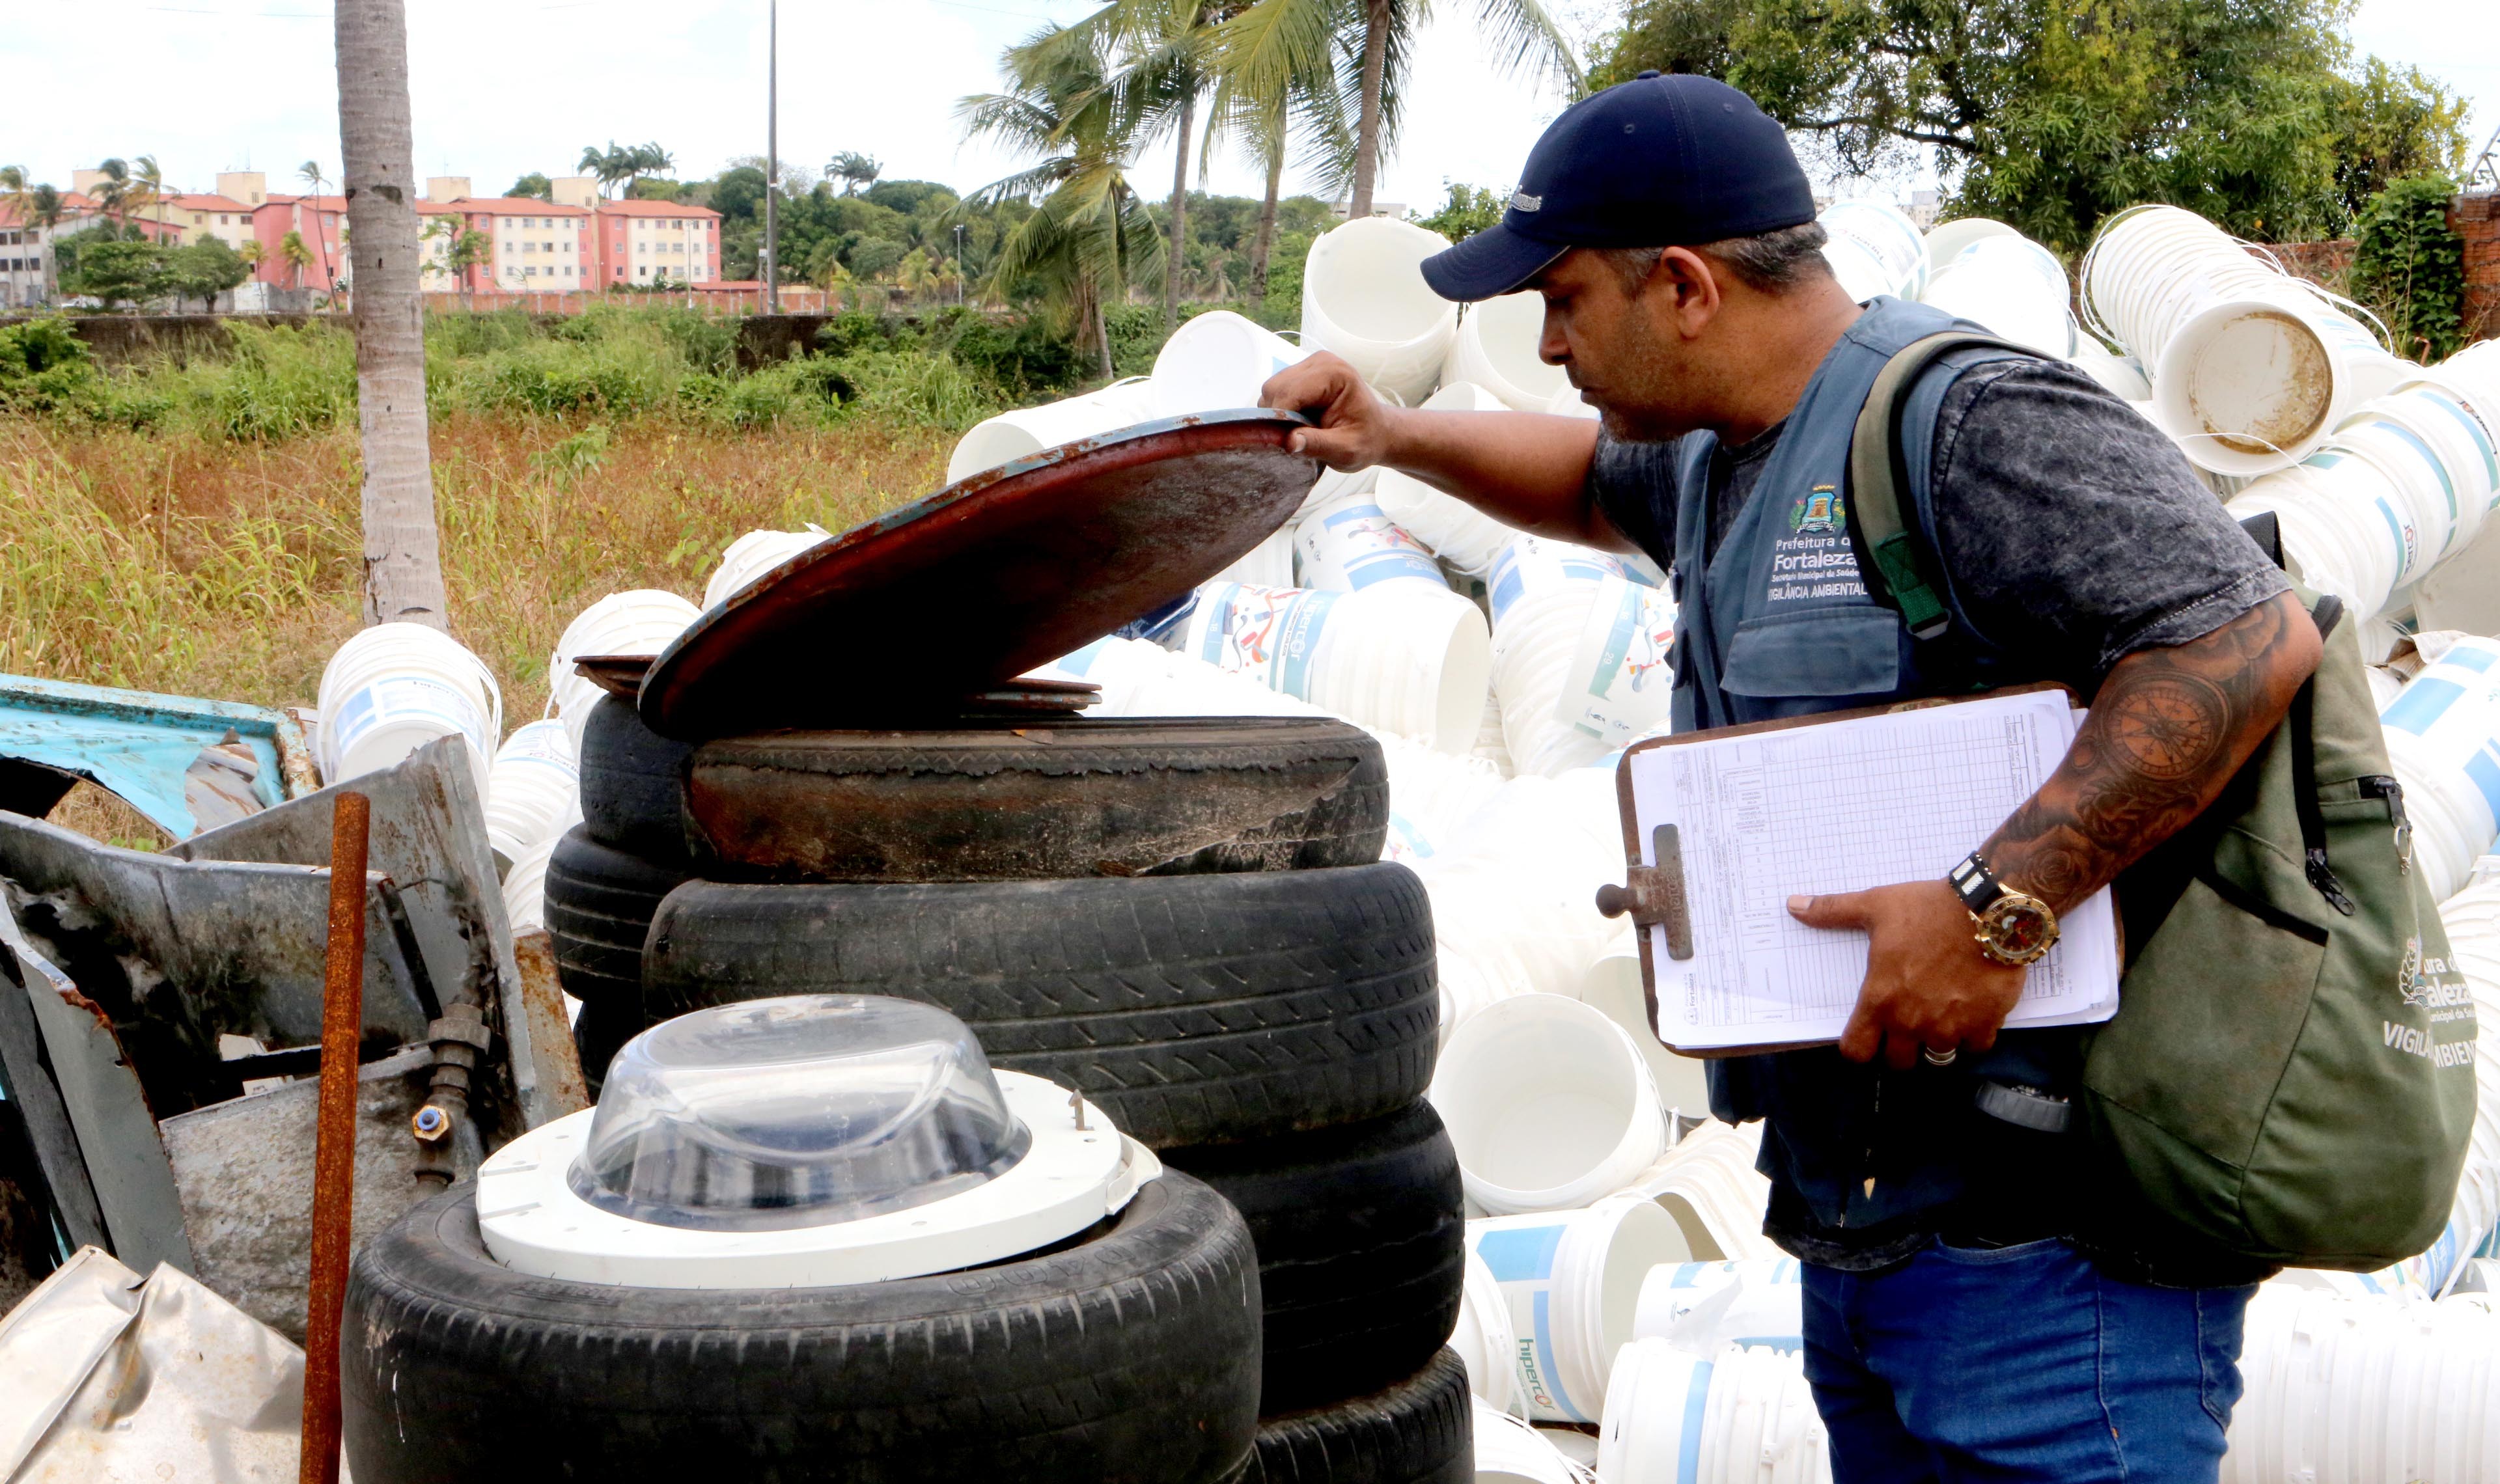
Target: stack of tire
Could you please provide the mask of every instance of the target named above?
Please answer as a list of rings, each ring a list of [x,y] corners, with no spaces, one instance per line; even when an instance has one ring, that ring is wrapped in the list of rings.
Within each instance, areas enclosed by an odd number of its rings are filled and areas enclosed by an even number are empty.
[[[1359,729],[1323,718],[1162,718],[938,731],[770,734],[685,747],[651,735],[622,701],[591,718],[582,754],[583,822],[549,864],[547,917],[566,989],[581,999],[585,1072],[644,1024],[729,1001],[812,992],[894,995],[938,1005],[970,1025],[995,1067],[1055,1079],[1103,1109],[1123,1131],[1159,1151],[1174,1193],[1213,1188],[1248,1226],[1262,1307],[1256,1446],[1226,1468],[1246,1484],[1455,1484],[1472,1477],[1469,1401],[1464,1369],[1448,1350],[1464,1273],[1462,1192],[1454,1148],[1423,1096],[1438,1039],[1429,901],[1412,872],[1379,860],[1390,808],[1379,744]]]

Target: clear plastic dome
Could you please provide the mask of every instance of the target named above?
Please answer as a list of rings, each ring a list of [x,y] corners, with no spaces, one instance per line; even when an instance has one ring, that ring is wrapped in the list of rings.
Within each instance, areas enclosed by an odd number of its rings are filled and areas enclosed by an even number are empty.
[[[585,1202],[629,1218],[673,1227],[721,1231],[760,1231],[830,1224],[921,1205],[973,1188],[1011,1168],[1029,1148],[1032,1137],[1010,1111],[976,1041],[961,1020],[934,1006],[882,996],[798,996],[748,1002],[690,1013],[656,1026],[628,1042],[613,1061],[571,1183]]]

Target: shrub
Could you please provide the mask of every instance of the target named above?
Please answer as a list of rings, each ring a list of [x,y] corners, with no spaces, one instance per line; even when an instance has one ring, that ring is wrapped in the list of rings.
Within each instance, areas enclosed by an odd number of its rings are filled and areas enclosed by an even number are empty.
[[[206,435],[240,441],[273,441],[318,431],[341,421],[354,421],[356,379],[353,340],[348,334],[324,325],[266,327],[239,321],[228,325],[233,353],[222,362],[211,361],[181,369],[160,365],[122,389],[125,396],[160,395],[171,409],[187,415]]]
[[[49,316],[0,328],[0,407],[34,412],[88,411],[101,394],[103,380],[86,346],[59,316]]]
[[[2350,278],[2352,295],[2380,312],[2391,332],[2397,351],[2427,362],[2446,358],[2463,343],[2463,244],[2446,218],[2455,184],[2442,176],[2422,175],[2396,181],[2369,201],[2358,220],[2356,252]]]
[[[851,388],[849,408],[951,430],[969,427],[999,409],[999,399],[943,351],[924,354],[878,350],[859,350],[831,360],[822,368]]]

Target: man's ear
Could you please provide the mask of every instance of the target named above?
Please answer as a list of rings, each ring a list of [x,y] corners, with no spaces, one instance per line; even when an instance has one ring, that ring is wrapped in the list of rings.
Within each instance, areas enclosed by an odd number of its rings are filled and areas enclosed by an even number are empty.
[[[1644,285],[1644,296],[1659,294],[1677,331],[1686,339],[1696,338],[1719,313],[1723,302],[1716,267],[1707,259],[1688,247],[1672,247],[1663,250]]]

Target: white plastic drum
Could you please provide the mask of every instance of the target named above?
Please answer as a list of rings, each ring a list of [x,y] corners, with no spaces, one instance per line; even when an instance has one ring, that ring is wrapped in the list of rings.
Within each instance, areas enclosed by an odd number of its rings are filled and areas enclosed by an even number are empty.
[[[1312,242],[1303,276],[1301,331],[1305,345],[1330,350],[1348,361],[1366,381],[1411,407],[1432,391],[1456,330],[1457,307],[1435,294],[1420,274],[1420,263],[1451,246],[1445,238],[1424,228],[1380,216],[1347,221]]]
[[[1859,303],[1878,295],[1917,298],[1927,274],[1927,248],[1924,236],[1913,221],[1896,207],[1877,201],[1854,200],[1835,203],[1818,217],[1830,239],[1823,249],[1845,289]]]
[[[334,783],[395,766],[425,744],[451,734],[465,737],[482,793],[502,728],[501,689],[482,661],[447,635],[423,624],[401,622],[372,626],[357,633],[336,651],[324,669],[316,701],[321,719],[314,742],[324,780]]]
[[[1633,1338],[1641,1287],[1654,1268],[1683,1260],[1686,1248],[1674,1223],[1658,1204],[1634,1194],[1607,1197],[1584,1208],[1468,1221],[1466,1242],[1500,1286],[1516,1336],[1517,1374],[1529,1418],[1544,1421],[1593,1423],[1603,1417],[1617,1353]]]
[[[1090,393],[994,415],[966,432],[950,454],[945,477],[948,484],[1074,440],[1105,433],[1162,415],[1145,379],[1132,378]],[[1230,408],[1247,403],[1221,403]]]
[[[1391,731],[1443,753],[1463,754],[1471,750],[1489,683],[1490,645],[1482,610],[1447,588],[1421,581],[1387,581],[1351,593],[1262,588],[1236,583],[1207,584],[1181,637],[1180,651],[1228,670],[1253,675],[1273,688],[1359,723]]]
[[[576,673],[574,662],[579,657],[603,655],[657,655],[701,614],[693,604],[674,593],[657,589],[640,589],[611,594],[587,607],[566,628],[549,659],[550,702],[565,722],[577,756],[590,711],[604,693],[593,680]]]
[[[1142,389],[1157,416],[1174,416],[1257,406],[1261,389],[1269,377],[1303,358],[1309,350],[1234,312],[1215,311],[1194,316],[1177,328],[1159,352],[1148,385]]]
[[[1452,382],[1473,383],[1509,408],[1528,410],[1540,408],[1569,384],[1562,368],[1544,362],[1539,355],[1544,320],[1544,299],[1538,292],[1525,292],[1501,296],[1468,306],[1460,321],[1443,379],[1445,392]]]
[[[2068,307],[2069,286],[2063,266],[2044,247],[2017,235],[1990,236],[1968,247],[1931,276],[1921,297],[1924,303],[1987,327],[1997,336],[2060,359],[2075,352],[2077,336]]]
[[[803,531],[755,530],[736,539],[724,550],[721,563],[707,581],[703,597],[703,608],[712,610],[774,568],[828,539],[830,534],[812,524]],[[960,476],[949,473],[949,482]]]
[[[555,838],[581,818],[577,767],[571,741],[560,720],[540,720],[516,728],[496,752],[487,783],[484,815],[490,848],[509,866],[532,846]]]
[[[1662,1109],[1646,1065],[1624,1029],[1596,1008],[1559,995],[1529,994],[1488,1005],[1455,1030],[1442,1051],[1428,1096],[1450,1131],[1467,1195],[1489,1212],[1552,1211],[1576,1206],[1626,1185],[1666,1148]]]
[[[1924,235],[1930,275],[1957,256],[1963,250],[1975,243],[1996,237],[2021,237],[2016,229],[2002,222],[1983,217],[1964,217],[1941,223]]]

